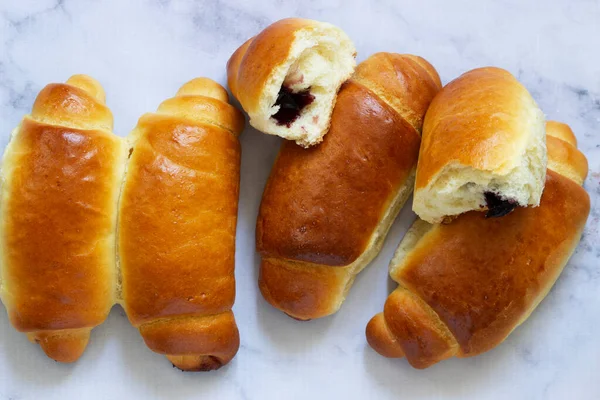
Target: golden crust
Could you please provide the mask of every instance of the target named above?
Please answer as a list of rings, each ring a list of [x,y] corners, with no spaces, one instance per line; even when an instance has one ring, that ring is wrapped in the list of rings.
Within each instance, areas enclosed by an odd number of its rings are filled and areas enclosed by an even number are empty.
[[[114,252],[114,206],[115,165],[118,161],[119,138],[99,131],[86,131],[41,124],[26,117],[12,147],[12,154],[10,158],[9,184],[3,205],[4,261],[3,279],[8,292],[4,294],[10,307],[9,314],[15,328],[22,331],[72,329],[98,325],[104,320],[113,302]]]
[[[228,86],[231,92],[235,98],[239,100],[238,95],[242,93],[238,88],[239,76],[239,72],[242,62],[245,58],[248,48],[252,43],[255,37],[252,37],[239,47],[232,55],[228,61],[226,67],[227,70]],[[261,89],[256,89],[255,96],[257,96]],[[289,47],[292,44],[288,44]],[[246,87],[244,90],[248,90]]]
[[[178,119],[148,114],[140,120],[137,129],[140,135],[130,160],[121,198],[120,213],[120,254],[123,283],[123,293],[129,317],[134,325],[158,318],[187,314],[216,314],[230,309],[233,303],[235,284],[233,276],[234,260],[234,241],[239,183],[239,142],[228,132],[210,125],[192,124]]]
[[[425,118],[416,179],[415,190],[426,187],[446,166],[453,164],[467,165],[477,169],[503,174],[514,168],[519,156],[514,149],[524,148],[524,141],[528,138],[521,133],[527,130],[526,124],[530,123],[530,113],[534,113],[537,107],[526,89],[507,71],[497,68],[488,67],[476,69],[468,72],[446,85],[432,101]]]
[[[502,342],[514,328],[523,321],[547,293],[560,273],[578,242],[589,212],[589,195],[573,181],[549,170],[541,205],[534,208],[520,208],[502,219],[487,219],[479,212],[469,212],[459,217],[450,224],[436,225],[422,238],[397,269],[393,277],[401,286],[391,296],[397,296],[396,292],[408,289],[430,307],[450,331],[460,347],[449,355],[432,337],[438,336],[439,329],[420,327],[407,333],[408,323],[429,324],[429,317],[419,316],[405,319],[405,312],[414,313],[414,306],[410,305],[384,310],[385,323],[395,341],[410,340],[420,341],[420,349],[411,354],[404,343],[402,347],[410,363],[417,368],[426,367],[452,355],[462,357],[473,356],[489,350]],[[386,350],[390,346],[389,339],[371,328],[367,330],[368,342],[384,356],[395,357],[399,356]]]
[[[556,137],[548,136],[547,141],[548,154],[553,154],[553,158],[549,158],[548,165],[548,169],[552,170],[561,174],[576,182],[577,184],[582,185],[588,173],[588,165],[587,158],[576,148]]]
[[[587,160],[574,146],[552,135],[553,125],[548,128],[548,146],[549,168],[546,177],[546,184],[539,207],[520,208],[500,219],[486,219],[482,214],[475,211],[461,215],[448,224],[430,225],[424,230],[414,225],[403,241],[390,267],[391,275],[400,285],[389,297],[383,314],[376,315],[366,327],[367,340],[376,351],[387,357],[405,357],[415,368],[424,368],[451,356],[464,357],[473,356],[489,350],[499,344],[521,323],[526,319],[552,287],[578,243],[590,210],[590,197],[580,185],[587,170]],[[415,298],[417,302],[406,302],[405,298]]]
[[[228,80],[228,85],[233,94],[247,112],[251,114],[259,109],[260,94],[274,69],[285,63],[289,56],[295,37],[295,32],[302,29],[308,29],[319,26],[320,22],[307,19],[295,18],[288,18],[277,21],[266,28],[256,36],[248,40],[234,52],[227,64]]]
[[[163,102],[159,107],[157,113],[185,119],[201,121],[207,124],[217,126],[236,136],[242,132],[244,125],[244,119],[239,110],[227,103],[216,99],[203,96],[192,96],[186,95],[169,99]]]
[[[387,357],[406,357],[415,368],[425,368],[435,363],[452,356],[457,350],[458,345],[451,333],[438,316],[421,298],[405,288],[399,287],[388,298],[385,304],[384,311],[372,319],[367,326],[367,338],[372,347]]]
[[[373,317],[368,323],[366,329],[366,338],[368,343],[376,352],[389,358],[401,358],[405,356],[404,350],[398,340],[388,327],[383,311]]]
[[[84,129],[94,129],[112,131],[113,119],[112,114],[106,106],[80,88],[66,84],[50,84],[41,90],[34,103],[32,110],[31,117],[40,123]]]
[[[546,124],[546,132],[548,136],[555,137],[564,141],[568,143],[572,146],[576,148],[577,146],[577,139],[569,125],[561,122],[549,120]]]
[[[174,99],[168,100],[161,105],[157,114],[148,114],[142,117],[131,135],[136,140],[130,160],[120,202],[119,241],[124,305],[132,325],[139,327],[151,349],[177,358],[170,360],[184,369],[208,368],[204,356],[214,356],[226,363],[236,353],[230,347],[238,333],[231,311],[235,295],[234,265],[235,251],[235,237],[239,188],[240,146],[238,136],[243,127],[243,115],[222,100],[222,90],[215,90],[213,81],[196,81],[195,85],[187,84]],[[196,337],[198,348],[184,351],[185,343],[192,343]],[[227,345],[219,339],[225,330],[230,337]],[[214,349],[219,343],[226,347],[222,352]],[[230,316],[219,318],[207,318],[211,315]]]
[[[259,287],[265,300],[275,307],[283,311],[291,317],[300,320],[307,320],[319,318],[334,313],[339,307],[338,301],[344,290],[348,277],[347,267],[332,268],[332,266],[289,261],[276,258],[269,258],[263,257],[260,265]]]
[[[31,116],[26,116],[15,133],[5,152],[2,169],[4,182],[2,192],[2,297],[12,323],[18,331],[29,332],[29,337],[40,344],[49,357],[62,362],[74,362],[83,352],[88,342],[90,330],[104,321],[114,301],[116,274],[114,237],[118,191],[125,158],[125,149],[121,139],[111,133],[112,115],[103,104],[104,92],[96,80],[83,76],[75,76],[65,84],[52,84],[43,89],[35,102]]]
[[[234,357],[239,347],[239,332],[232,312],[228,311],[221,314],[178,318],[174,319],[160,320],[140,326],[140,332],[147,346],[155,352],[166,355],[169,360],[178,368],[188,371],[205,371],[217,369],[226,364]]]
[[[213,125],[225,130],[238,137],[242,131],[245,123],[243,115],[239,110],[228,103],[228,95],[226,90],[219,84],[207,78],[196,78],[186,83],[180,88],[175,97],[168,99],[161,103],[157,111],[158,114],[184,119],[194,122],[201,122],[209,125]]]
[[[79,329],[52,331],[45,331],[29,333],[28,336],[31,341],[40,345],[42,349],[48,357],[56,361],[64,363],[72,363],[76,361],[82,356],[89,341],[91,330],[89,327],[83,329]]]
[[[105,92],[103,88],[99,82],[93,78],[89,76],[81,74],[77,74],[70,77],[66,82],[67,85],[83,90],[87,95],[95,99],[97,103],[104,104],[106,103],[106,96]]]
[[[390,53],[376,53],[365,62],[358,64],[352,80],[366,87],[382,99],[396,111],[402,118],[408,122],[420,133],[422,128],[424,117],[430,102],[442,86],[440,78],[433,66],[421,57],[410,55]]]
[[[331,129],[320,146],[304,149],[290,142],[284,142],[265,189],[257,223],[257,249],[265,256],[275,256],[286,259],[335,266],[344,266],[353,262],[365,249],[372,233],[379,222],[392,196],[404,183],[415,164],[420,140],[417,132],[396,113],[369,90],[353,82],[349,82],[341,90],[333,116]]]
[[[588,161],[584,154],[576,148],[576,140],[573,133],[568,125],[552,121],[548,121],[546,126],[548,158],[548,169],[555,171],[575,181],[577,184],[582,185],[588,173]]]
[[[257,248],[263,258],[259,283],[263,295],[271,304],[292,316],[301,319],[319,318],[335,312],[339,307],[356,274],[373,258],[369,257],[359,265],[352,265],[371,249],[374,256],[387,231],[387,226],[382,226],[382,219],[392,206],[392,201],[401,191],[411,191],[420,138],[417,130],[391,107],[396,96],[403,96],[402,86],[420,94],[418,87],[425,86],[423,93],[409,101],[414,113],[424,114],[427,105],[441,85],[426,69],[414,65],[411,56],[389,55],[378,54],[359,65],[360,77],[349,81],[340,90],[332,117],[331,128],[320,145],[309,149],[303,149],[291,142],[284,142],[265,188],[257,222]],[[395,90],[385,95],[392,100],[386,101],[361,84],[368,81],[371,87],[384,88],[384,81]],[[391,69],[399,68],[403,83],[396,86],[390,80]],[[376,241],[371,240],[376,231],[380,236]],[[396,210],[386,217],[393,220]]]

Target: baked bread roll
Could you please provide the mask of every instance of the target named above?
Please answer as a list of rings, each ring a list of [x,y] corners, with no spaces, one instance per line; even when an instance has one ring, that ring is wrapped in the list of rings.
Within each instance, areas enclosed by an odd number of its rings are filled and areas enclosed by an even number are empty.
[[[391,224],[412,191],[423,117],[430,101],[441,88],[439,76],[433,67],[421,57],[387,53],[377,53],[359,65],[354,75],[340,90],[332,117],[331,128],[320,145],[306,150],[291,142],[284,141],[265,188],[256,226],[257,249],[262,257],[259,281],[260,290],[267,301],[292,317],[303,320],[328,316],[339,309],[356,276],[378,253]]]
[[[444,87],[432,102],[425,119],[413,203],[413,209],[420,218],[431,223],[438,223],[471,210],[486,210],[488,217],[504,216],[518,206],[538,206],[543,189],[546,166],[546,154],[544,116],[527,90],[507,71],[497,68],[481,68],[467,72]]]
[[[355,59],[356,51],[352,42],[342,30],[330,24],[306,19],[288,18],[274,23],[246,42],[232,55],[227,65],[229,87],[249,116],[251,125],[260,131],[295,141],[300,145],[306,147],[319,143],[329,128],[331,115],[336,99],[336,95],[342,83],[350,77],[356,65]]]
[[[30,115],[25,116],[20,125],[13,133],[2,162],[1,233],[2,259],[0,273],[1,281],[0,294],[13,326],[39,344],[49,357],[59,362],[73,362],[81,356],[88,342],[91,330],[104,321],[115,301],[116,266],[115,253],[115,235],[118,195],[126,158],[126,148],[122,140],[112,133],[113,116],[105,104],[105,93],[98,82],[84,75],[75,75],[64,84],[50,84],[39,93]]]
[[[165,355],[174,365],[183,370],[211,370],[221,367],[233,358],[239,348],[239,333],[231,310],[235,296],[234,261],[240,170],[240,146],[238,137],[244,126],[243,114],[229,104],[226,90],[212,80],[200,78],[186,83],[174,97],[162,103],[156,113],[143,115],[130,137],[133,149],[122,191],[119,212],[119,251],[122,282],[121,301],[132,324],[137,327],[151,350]]]
[[[549,166],[544,190],[539,207],[520,208],[504,218],[487,220],[481,212],[468,212],[448,224],[432,225],[418,219],[403,239],[390,265],[390,276],[400,285],[387,299],[384,310],[370,321],[366,329],[367,341],[377,352],[387,357],[405,357],[414,368],[424,368],[450,357],[471,357],[487,351],[502,343],[515,328],[525,321],[550,290],[579,242],[590,208],[589,196],[581,186],[587,174],[587,162],[584,155],[576,149],[569,127],[550,122],[547,135]]]

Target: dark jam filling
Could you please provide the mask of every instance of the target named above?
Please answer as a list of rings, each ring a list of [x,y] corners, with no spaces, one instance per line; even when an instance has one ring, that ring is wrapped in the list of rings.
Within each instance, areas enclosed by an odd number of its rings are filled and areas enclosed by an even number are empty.
[[[518,205],[515,200],[509,200],[503,199],[496,194],[492,192],[486,192],[484,194],[488,210],[485,216],[487,218],[492,218],[501,217],[506,215],[513,211]]]
[[[300,92],[293,93],[289,88],[282,86],[278,95],[275,105],[280,107],[277,113],[272,116],[276,121],[278,125],[284,125],[289,128],[294,121],[298,118],[302,110],[313,102],[315,98],[310,93],[310,88]]]

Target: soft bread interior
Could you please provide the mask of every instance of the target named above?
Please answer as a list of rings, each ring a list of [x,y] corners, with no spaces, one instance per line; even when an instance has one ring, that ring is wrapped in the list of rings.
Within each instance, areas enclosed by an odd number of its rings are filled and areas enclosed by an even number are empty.
[[[322,23],[316,27],[312,26],[296,31],[295,38],[286,62],[273,69],[259,102],[259,113],[250,116],[253,126],[262,131],[295,141],[300,145],[306,147],[319,143],[329,127],[330,116],[335,103],[336,95],[342,83],[350,77],[355,67],[355,49],[353,44],[343,31],[333,25]],[[314,98],[311,104],[302,109],[298,118],[288,126],[280,124],[272,117],[279,111],[280,106],[276,104],[279,93],[283,85],[294,93],[308,90]]]
[[[544,186],[547,160],[544,117],[541,111],[537,110],[532,116],[524,146],[515,145],[515,154],[507,155],[507,164],[504,168],[495,170],[476,169],[471,166],[463,165],[456,163],[446,165],[425,188],[419,189],[420,193],[415,199],[415,211],[423,219],[432,223],[437,223],[471,210],[486,210],[487,206],[485,197],[485,193],[493,193],[503,200],[507,200],[515,203],[519,206],[538,206]]]
[[[391,278],[397,282],[399,281],[395,278],[405,264],[405,262],[409,256],[419,244],[422,244],[421,239],[423,239],[428,232],[432,229],[434,225],[428,223],[418,218],[417,218],[411,226],[399,244],[389,265],[389,273]]]
[[[6,148],[2,157],[2,165],[0,171],[0,202],[5,206],[11,194],[10,188],[12,187],[11,179],[13,170],[18,167],[16,161],[16,154],[18,149],[15,149],[15,138],[21,130],[21,123],[19,126],[12,131]],[[5,306],[7,310],[13,307],[12,296],[10,296],[11,290],[9,286],[9,281],[2,278],[7,275],[5,271],[7,264],[6,260],[2,259],[0,263],[0,300]],[[4,241],[0,241],[0,253],[3,257],[6,253],[4,249]],[[0,237],[4,238],[4,223],[0,223]]]

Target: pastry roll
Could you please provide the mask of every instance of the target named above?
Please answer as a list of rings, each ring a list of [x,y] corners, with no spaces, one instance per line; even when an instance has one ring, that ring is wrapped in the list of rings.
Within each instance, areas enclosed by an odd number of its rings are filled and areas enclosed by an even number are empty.
[[[295,141],[305,148],[319,143],[329,128],[331,115],[339,88],[351,75],[356,65],[355,59],[356,51],[352,42],[342,30],[330,24],[306,19],[291,18],[278,21],[266,28],[256,36],[250,39],[234,52],[227,64],[228,84],[232,92],[249,116],[251,125],[262,132]]]
[[[106,106],[104,91],[98,82],[84,75],[75,75],[64,84],[50,84],[39,93],[30,115],[25,116],[20,125],[13,133],[2,162],[1,233],[2,252],[0,293],[13,326],[39,344],[49,357],[59,362],[73,362],[81,356],[88,342],[91,330],[104,321],[115,301],[116,283],[115,235],[119,189],[126,159],[126,148],[123,141],[112,133],[113,116]]]
[[[132,151],[122,191],[119,212],[119,250],[121,274],[121,301],[132,324],[137,327],[150,349],[165,356],[181,370],[209,370],[219,368],[233,358],[239,348],[239,334],[232,311],[235,295],[234,262],[240,167],[240,147],[238,136],[244,127],[244,118],[240,111],[229,104],[227,92],[218,84],[208,79],[199,78],[186,83],[174,97],[162,103],[157,112],[142,116],[130,137]]]
[[[390,265],[390,276],[400,285],[387,299],[384,310],[370,321],[366,329],[367,341],[377,352],[387,357],[405,357],[414,368],[424,368],[450,357],[471,357],[487,351],[502,343],[513,330],[525,321],[550,290],[577,246],[590,210],[590,198],[581,186],[587,174],[587,162],[585,157],[575,146],[574,136],[566,125],[550,122],[547,127],[547,137],[549,166],[539,207],[520,208],[503,218],[486,219],[482,213],[475,211],[463,214],[448,224],[432,225],[418,218],[400,244]]]
[[[413,209],[420,218],[431,223],[447,221],[459,214],[473,210],[486,211],[487,217],[498,217],[506,215],[518,206],[538,206],[544,185],[547,159],[545,139],[544,116],[527,90],[507,71],[497,68],[479,68],[466,73],[445,86],[432,102],[425,118],[422,142],[417,170]]]
[[[256,236],[257,249],[262,257],[259,281],[260,290],[269,303],[295,318],[305,320],[327,316],[337,311],[344,300],[356,275],[377,255],[393,221],[412,191],[419,146],[422,121],[430,101],[441,88],[440,76],[428,62],[417,56],[386,53],[377,53],[359,65],[354,75],[341,89],[333,112],[331,128],[320,145],[307,149],[287,141],[283,143],[265,188],[257,221]]]

